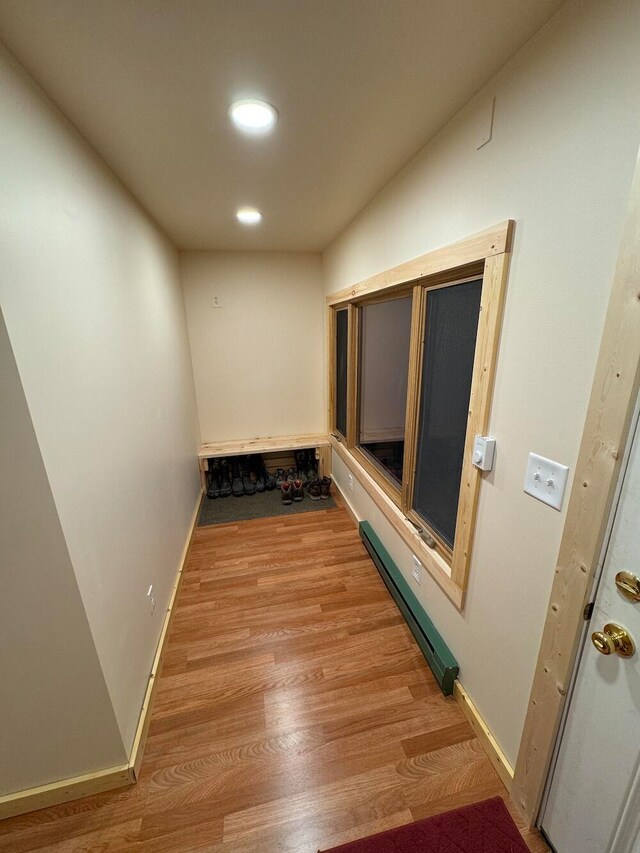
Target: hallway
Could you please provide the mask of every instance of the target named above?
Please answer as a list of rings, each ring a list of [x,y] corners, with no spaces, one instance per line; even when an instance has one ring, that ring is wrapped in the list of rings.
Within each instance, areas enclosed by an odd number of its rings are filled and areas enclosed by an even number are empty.
[[[168,851],[208,850],[223,853],[308,853],[506,792],[457,704],[442,696],[419,650],[360,541],[356,528],[343,507],[331,510],[196,529],[172,627],[139,783],[134,787],[105,793],[19,817],[0,823],[0,851]],[[535,833],[523,832],[532,852],[548,849]]]

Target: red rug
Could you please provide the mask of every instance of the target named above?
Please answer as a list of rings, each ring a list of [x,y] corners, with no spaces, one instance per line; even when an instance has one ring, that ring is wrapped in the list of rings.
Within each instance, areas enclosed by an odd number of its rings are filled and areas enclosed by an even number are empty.
[[[497,797],[492,799],[438,815],[334,848],[326,853],[528,853],[528,849],[501,798]]]

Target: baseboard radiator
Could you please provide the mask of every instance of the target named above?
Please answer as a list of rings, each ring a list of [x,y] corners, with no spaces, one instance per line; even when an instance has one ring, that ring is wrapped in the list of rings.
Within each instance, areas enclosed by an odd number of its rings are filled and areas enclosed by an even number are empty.
[[[453,695],[454,683],[459,671],[458,663],[431,621],[369,522],[363,520],[359,525],[359,532],[365,546],[425,657],[444,695]]]

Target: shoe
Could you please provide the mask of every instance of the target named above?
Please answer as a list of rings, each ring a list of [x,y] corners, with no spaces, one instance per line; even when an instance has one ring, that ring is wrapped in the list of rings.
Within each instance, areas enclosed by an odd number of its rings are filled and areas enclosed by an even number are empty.
[[[297,472],[297,479],[301,480],[304,485],[307,481],[307,452],[303,450],[296,452],[295,456],[296,460]]]
[[[292,483],[297,477],[295,468],[291,467],[289,467],[287,473],[286,480]]]
[[[276,486],[281,489],[282,483],[286,481],[286,477],[285,472],[283,468],[277,468],[276,475]]]
[[[210,462],[209,469],[207,473],[207,497],[210,499],[216,499],[219,495],[219,476],[220,466],[217,460],[214,462]]]
[[[261,454],[257,454],[252,457],[252,466],[256,480],[255,485],[257,493],[263,493],[266,488],[266,470]]]
[[[230,468],[228,460],[223,457],[220,461],[219,492],[219,497],[224,498],[230,496],[232,493],[232,486],[230,476]]]
[[[321,499],[329,499],[331,493],[330,489],[332,480],[328,477],[323,477],[320,483],[321,487]]]
[[[244,456],[242,463],[242,481],[244,493],[246,495],[254,495],[256,491],[256,482],[251,478],[252,469],[250,456]]]
[[[285,506],[291,504],[293,499],[292,495],[293,491],[293,487],[292,483],[288,481],[283,481],[281,488],[281,492],[282,502]]]
[[[311,500],[316,501],[321,500],[321,484],[317,477],[308,483],[307,488],[308,493]]]
[[[304,497],[304,490],[302,481],[300,479],[296,479],[292,485],[292,497],[293,501],[298,502],[302,501]]]
[[[231,464],[231,487],[233,496],[239,497],[245,494],[241,472],[240,457],[233,457]]]

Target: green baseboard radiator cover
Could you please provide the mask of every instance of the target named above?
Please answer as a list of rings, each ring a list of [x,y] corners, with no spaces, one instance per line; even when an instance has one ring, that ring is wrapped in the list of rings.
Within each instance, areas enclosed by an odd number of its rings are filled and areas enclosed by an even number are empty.
[[[363,520],[359,525],[359,532],[365,546],[425,657],[444,695],[452,695],[459,668],[458,663],[433,624],[369,522]]]

